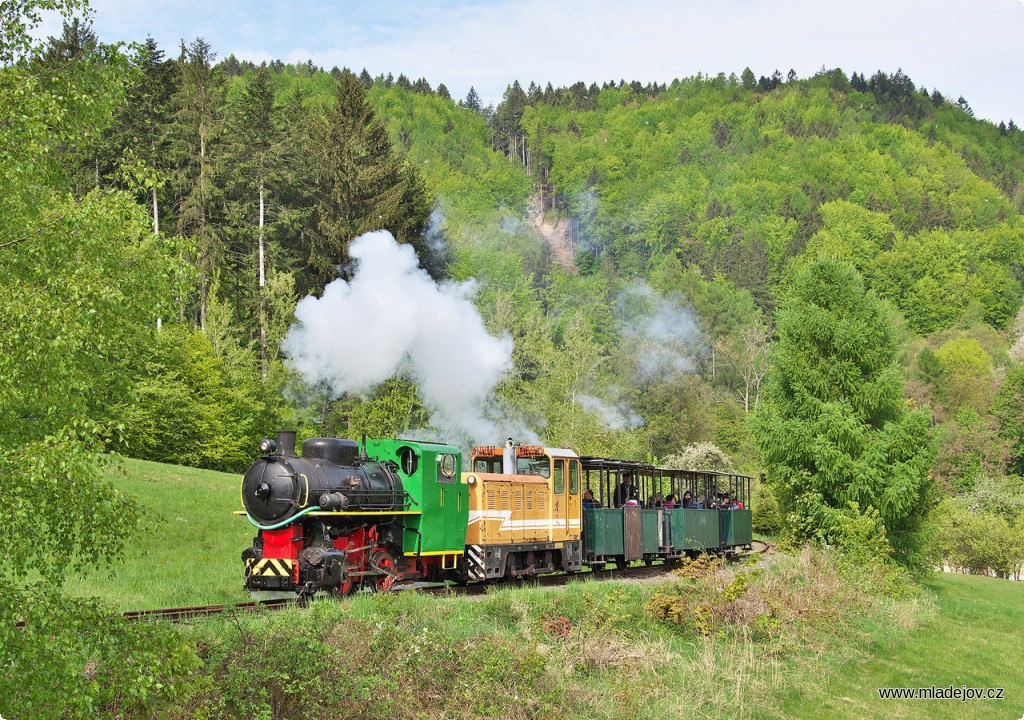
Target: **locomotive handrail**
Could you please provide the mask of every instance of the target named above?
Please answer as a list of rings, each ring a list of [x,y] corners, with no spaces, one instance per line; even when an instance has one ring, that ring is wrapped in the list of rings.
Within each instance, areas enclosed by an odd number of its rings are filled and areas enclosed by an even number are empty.
[[[310,508],[304,514],[320,517],[325,516],[343,516],[366,515],[372,516],[409,515],[423,515],[422,511],[322,511],[318,509]],[[233,515],[248,515],[247,511],[241,510],[233,511]],[[286,524],[292,522],[300,516],[298,515],[285,521]],[[272,527],[268,527],[256,526],[262,529],[277,529]]]

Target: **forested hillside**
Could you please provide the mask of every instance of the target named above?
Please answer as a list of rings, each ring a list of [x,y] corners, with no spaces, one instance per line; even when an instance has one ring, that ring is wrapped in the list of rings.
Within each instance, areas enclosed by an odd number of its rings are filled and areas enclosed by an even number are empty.
[[[343,393],[302,384],[280,349],[299,299],[352,272],[347,246],[358,234],[383,227],[412,247],[434,279],[476,282],[473,298],[490,332],[514,340],[512,367],[488,402],[487,414],[513,431],[589,451],[664,461],[696,443],[713,442],[744,471],[758,473],[762,462],[747,420],[759,407],[774,331],[773,315],[801,268],[820,257],[852,265],[888,309],[906,401],[929,412],[938,454],[931,474],[947,490],[971,491],[976,482],[1024,465],[1024,441],[1009,410],[1024,379],[1014,362],[1024,271],[1024,134],[1011,122],[997,126],[973,118],[967,101],[918,87],[900,71],[870,75],[824,69],[812,78],[753,75],[683,78],[666,85],[618,82],[562,88],[510,85],[498,107],[482,108],[475,92],[455,102],[443,84],[277,62],[259,67],[218,53],[198,38],[168,58],[150,39],[129,58],[132,68],[106,131],[61,149],[75,195],[119,188],[135,195],[174,266],[149,338],[125,375],[135,378],[128,391],[96,407],[97,414],[123,425],[118,447],[135,455],[230,470],[244,467],[256,438],[281,423],[299,425],[305,434],[386,435],[440,427],[409,373],[401,372],[369,392]],[[41,68],[69,62],[94,63],[102,47],[87,27],[74,22],[37,57]],[[561,268],[524,218],[529,197],[538,198],[547,220],[567,226],[576,266]],[[346,318],[337,323],[357,344],[368,318]]]

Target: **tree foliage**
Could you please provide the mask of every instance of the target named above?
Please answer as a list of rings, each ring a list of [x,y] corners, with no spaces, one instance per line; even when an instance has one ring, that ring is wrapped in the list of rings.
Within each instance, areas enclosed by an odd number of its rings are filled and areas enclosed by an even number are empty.
[[[136,502],[114,491],[104,478],[103,440],[119,430],[106,413],[134,375],[136,352],[153,337],[153,325],[173,268],[166,244],[149,230],[146,214],[125,191],[98,188],[76,193],[73,163],[63,162],[109,122],[114,107],[123,97],[125,62],[113,48],[85,43],[57,69],[26,59],[39,10],[56,8],[69,16],[77,3],[4,3],[0,16],[0,106],[6,110],[0,126],[0,298],[0,436],[5,440],[0,455],[0,503],[4,508],[0,539],[0,668],[19,681],[0,696],[0,715],[91,717],[104,713],[151,712],[168,690],[160,682],[188,669],[190,655],[170,633],[105,626],[106,610],[64,598],[59,588],[65,574],[108,564],[118,556],[141,520]],[[32,573],[43,579],[42,584],[25,584]]]
[[[312,127],[311,146],[314,152],[312,162],[319,189],[313,211],[313,223],[302,287],[317,292],[337,276],[337,266],[348,263],[347,246],[355,237],[374,230],[387,229],[401,242],[417,245],[422,253],[422,237],[432,204],[416,169],[401,161],[394,152],[385,127],[367,101],[363,86],[353,74],[346,70],[336,82],[333,103]]]
[[[815,261],[801,271],[777,315],[778,340],[772,350],[772,367],[767,376],[762,407],[755,418],[754,431],[764,459],[766,478],[776,493],[786,517],[786,530],[792,538],[842,543],[853,526],[875,525],[874,533],[887,540],[903,562],[918,562],[919,530],[932,493],[927,474],[932,457],[927,413],[908,410],[902,396],[902,383],[896,363],[892,329],[881,304],[852,267],[837,261]]]

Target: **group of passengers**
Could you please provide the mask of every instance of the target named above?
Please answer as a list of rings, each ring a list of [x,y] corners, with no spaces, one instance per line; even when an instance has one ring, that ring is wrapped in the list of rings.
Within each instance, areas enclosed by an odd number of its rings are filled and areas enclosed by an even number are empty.
[[[731,510],[744,509],[743,503],[738,500],[733,500],[729,493],[721,493],[709,499],[705,496],[695,500],[690,490],[686,490],[681,498],[677,499],[676,495],[670,494],[662,500],[662,493],[656,493],[650,500],[647,507],[671,509],[679,508],[686,509],[710,509]]]
[[[671,509],[680,508],[689,509],[734,510],[744,510],[744,504],[738,500],[733,500],[728,492],[701,498],[695,499],[691,491],[686,490],[680,499],[674,493],[663,498],[660,492],[656,493],[649,499],[648,507]],[[613,494],[613,501],[614,507],[636,506],[640,505],[638,492],[631,475],[625,475]],[[584,510],[602,507],[601,502],[595,499],[593,491],[589,488],[584,491],[582,506]]]

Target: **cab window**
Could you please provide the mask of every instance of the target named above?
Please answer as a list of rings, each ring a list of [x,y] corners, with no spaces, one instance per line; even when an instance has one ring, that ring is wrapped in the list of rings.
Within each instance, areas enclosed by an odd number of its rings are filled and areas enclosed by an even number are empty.
[[[554,494],[564,494],[564,470],[565,460],[556,460],[554,463],[554,475],[553,490]]]
[[[491,473],[500,473],[501,471],[500,459],[484,458],[476,458],[473,467],[474,472]]]
[[[545,478],[551,478],[550,459],[546,456],[537,458],[517,458],[517,474],[538,475]]]
[[[457,476],[458,464],[456,455],[444,453],[437,456],[437,481],[441,483],[456,483],[458,480]]]
[[[575,495],[579,492],[579,462],[571,459],[569,462],[569,490],[570,494]]]

